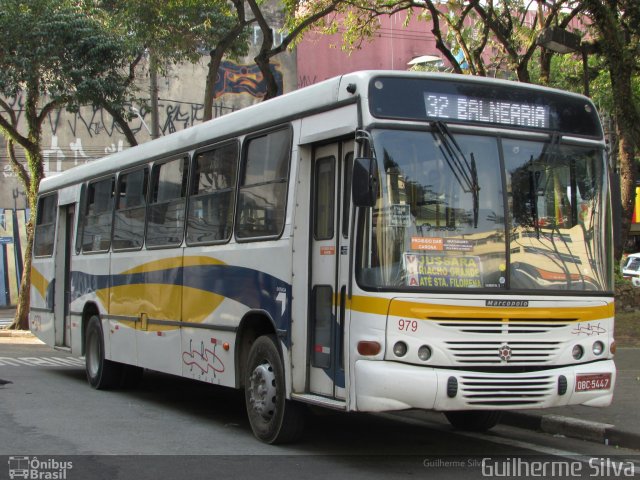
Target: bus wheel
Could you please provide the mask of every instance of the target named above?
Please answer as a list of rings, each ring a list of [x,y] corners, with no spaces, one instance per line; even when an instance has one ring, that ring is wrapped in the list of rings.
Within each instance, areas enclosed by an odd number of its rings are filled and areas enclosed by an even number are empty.
[[[502,411],[449,411],[444,413],[445,415],[451,425],[460,430],[473,431],[479,432],[489,430],[499,423],[502,416]]]
[[[245,377],[245,400],[249,421],[254,434],[259,439],[270,444],[293,442],[301,436],[304,426],[304,413],[303,406],[285,398],[285,386],[284,371],[275,336],[262,336],[255,340],[249,352]]]
[[[119,386],[122,375],[122,365],[105,359],[104,348],[104,339],[102,327],[99,317],[94,314],[89,320],[86,330],[85,343],[85,363],[87,379],[91,386],[96,389],[110,389]]]

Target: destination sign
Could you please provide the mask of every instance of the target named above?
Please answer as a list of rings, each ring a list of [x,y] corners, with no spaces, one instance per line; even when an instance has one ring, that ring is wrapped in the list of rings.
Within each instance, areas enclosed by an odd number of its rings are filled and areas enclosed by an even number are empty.
[[[448,119],[462,121],[477,122],[535,128],[549,128],[550,111],[548,106],[484,98],[477,98],[458,95],[425,93],[424,98],[427,117],[433,119]]]
[[[482,287],[481,262],[478,256],[449,256],[406,252],[403,257],[407,285],[413,287],[472,288]]]
[[[381,76],[373,78],[370,83],[368,101],[371,115],[377,118],[479,125],[531,131],[557,132],[563,134],[603,138],[603,133],[595,106],[587,98],[572,94],[521,83],[491,80],[458,75],[440,76],[424,74],[420,76]]]

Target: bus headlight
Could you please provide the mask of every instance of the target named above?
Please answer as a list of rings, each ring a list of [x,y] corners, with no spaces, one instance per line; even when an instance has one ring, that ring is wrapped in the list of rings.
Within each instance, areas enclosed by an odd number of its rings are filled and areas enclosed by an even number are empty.
[[[578,360],[582,358],[584,354],[584,350],[582,346],[580,345],[575,345],[572,351],[572,355],[575,360]]]
[[[430,347],[426,345],[422,345],[419,349],[418,352],[418,356],[420,360],[425,361],[425,362],[429,360],[432,354]]]
[[[592,350],[594,355],[598,356],[602,354],[605,350],[605,346],[603,342],[601,341],[595,341],[593,345]]]
[[[397,341],[399,342],[396,342],[393,348],[394,355],[398,357],[403,357],[407,352],[408,348],[406,343],[401,341]]]

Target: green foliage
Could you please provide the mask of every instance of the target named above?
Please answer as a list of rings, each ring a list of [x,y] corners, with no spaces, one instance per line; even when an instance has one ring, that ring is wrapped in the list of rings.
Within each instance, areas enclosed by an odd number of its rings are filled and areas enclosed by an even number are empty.
[[[82,103],[101,103],[109,101],[123,102],[128,88],[124,69],[131,54],[122,37],[106,28],[103,13],[81,2],[46,0],[0,0],[0,31],[4,32],[0,40],[0,94],[5,97],[14,97],[25,91],[47,97],[49,101],[67,105],[72,109]]]
[[[194,63],[201,59],[200,51],[212,49],[237,24],[236,13],[228,1],[196,0],[104,0],[101,4],[102,8],[113,14],[113,23],[128,32],[139,51],[150,49],[161,61],[159,65],[173,63],[190,62]],[[249,29],[245,29],[227,51],[227,55],[234,57],[246,55],[248,48]]]

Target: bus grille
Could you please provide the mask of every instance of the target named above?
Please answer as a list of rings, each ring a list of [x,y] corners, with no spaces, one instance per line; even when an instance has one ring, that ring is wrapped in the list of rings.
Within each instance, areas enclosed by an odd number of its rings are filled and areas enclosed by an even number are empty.
[[[457,330],[458,332],[468,334],[499,334],[503,335],[522,334],[533,334],[538,335],[552,332],[557,329],[561,329],[570,326],[571,322],[563,321],[536,320],[528,319],[525,321],[521,320],[509,319],[505,321],[500,319],[490,320],[477,320],[471,319],[462,321],[458,320],[441,320],[437,323],[442,327]]]
[[[509,354],[508,358],[501,354],[507,342],[495,341],[451,341],[446,343],[449,354],[458,364],[471,365],[511,365],[516,364],[543,365],[552,363],[560,347],[560,342],[536,342],[508,341]]]
[[[556,384],[553,376],[544,375],[528,377],[521,377],[505,375],[498,377],[489,377],[473,375],[466,375],[459,378],[461,393],[468,406],[493,406],[497,407],[520,406],[529,407],[542,404],[555,392]]]

